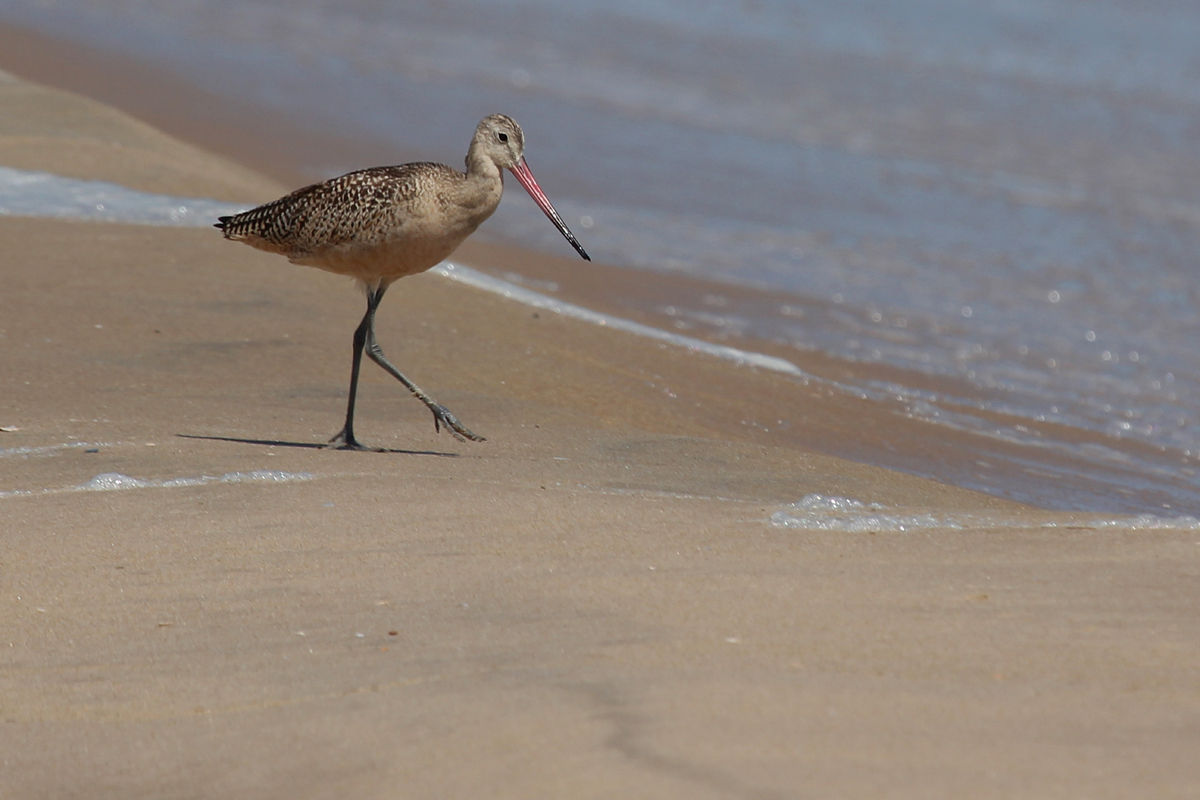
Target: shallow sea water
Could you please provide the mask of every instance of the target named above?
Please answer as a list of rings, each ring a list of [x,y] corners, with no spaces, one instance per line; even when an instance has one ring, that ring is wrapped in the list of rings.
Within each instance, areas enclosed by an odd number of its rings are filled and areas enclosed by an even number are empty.
[[[404,156],[457,162],[479,117],[499,109],[512,114],[526,127],[530,163],[549,194],[594,257],[623,265],[693,274],[767,291],[757,303],[708,302],[649,308],[676,329],[751,350],[762,340],[881,370],[847,390],[896,403],[901,413],[977,437],[1022,446],[1035,468],[1047,454],[1078,466],[1068,480],[1102,480],[1129,491],[1112,499],[1114,509],[1199,511],[1200,309],[1200,6],[1180,0],[1009,0],[966,4],[952,0],[772,1],[735,4],[664,0],[382,3],[371,0],[2,0],[0,19],[140,58],[234,99],[307,114],[315,127],[393,140]],[[556,252],[567,247],[526,198],[512,192],[484,234]],[[1032,499],[1045,506],[1086,509],[1087,501],[1048,492]],[[329,162],[310,166],[328,175],[365,165]],[[988,491],[1030,500],[1002,486],[980,485]]]

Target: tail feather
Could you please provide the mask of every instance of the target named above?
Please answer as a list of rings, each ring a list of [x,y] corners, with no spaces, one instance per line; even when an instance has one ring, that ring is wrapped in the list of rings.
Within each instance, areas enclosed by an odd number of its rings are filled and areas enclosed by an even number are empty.
[[[306,214],[302,200],[322,188],[319,183],[301,189],[270,202],[234,215],[220,217],[215,226],[223,232],[225,238],[233,240],[260,240],[281,244],[294,234],[297,225]]]

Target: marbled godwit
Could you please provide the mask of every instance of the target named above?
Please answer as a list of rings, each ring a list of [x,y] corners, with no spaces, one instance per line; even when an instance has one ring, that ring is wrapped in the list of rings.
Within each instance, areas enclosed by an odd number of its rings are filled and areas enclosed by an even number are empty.
[[[426,271],[444,259],[497,209],[503,191],[502,169],[508,168],[582,258],[591,260],[538,185],[523,157],[524,139],[520,126],[508,116],[497,114],[480,121],[467,153],[465,173],[438,163],[417,163],[361,170],[298,190],[277,200],[233,216],[221,217],[216,226],[230,239],[285,256],[292,262],[356,278],[367,294],[367,310],[354,335],[351,377],[345,426],[329,443],[339,449],[366,449],[354,437],[353,422],[358,378],[364,346],[369,357],[403,384],[433,412],[436,431],[443,425],[459,440],[483,441],[444,407],[434,401],[387,360],[374,337],[375,312],[388,286],[399,278]]]

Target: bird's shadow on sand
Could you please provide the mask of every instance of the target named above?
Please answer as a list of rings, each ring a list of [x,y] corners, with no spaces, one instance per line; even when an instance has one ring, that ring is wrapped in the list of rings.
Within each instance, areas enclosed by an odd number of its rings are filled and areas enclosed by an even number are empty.
[[[229,442],[274,447],[285,447],[315,450],[327,450],[336,451],[336,448],[329,448],[326,444],[306,442],[294,442],[275,440],[183,434],[175,434],[178,438]],[[352,452],[362,452],[411,455],[418,456],[431,456],[457,458],[459,454],[455,453],[435,451],[380,448],[365,448],[364,450]]]

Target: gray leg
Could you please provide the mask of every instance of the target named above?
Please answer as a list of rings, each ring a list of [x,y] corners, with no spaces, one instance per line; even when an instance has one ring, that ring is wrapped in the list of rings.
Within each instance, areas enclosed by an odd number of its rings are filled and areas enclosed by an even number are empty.
[[[486,441],[486,439],[470,431],[445,407],[437,403],[389,362],[376,341],[374,330],[374,313],[386,287],[380,287],[377,291],[377,297],[374,306],[368,305],[366,339],[366,353],[373,361],[402,383],[411,393],[425,404],[433,414],[435,422],[435,431],[440,431],[442,425],[457,439],[461,441],[469,440],[479,442]]]
[[[376,340],[374,329],[375,313],[387,286],[368,291],[368,306],[367,311],[355,335],[355,360],[353,365],[351,391],[346,426],[340,434],[334,439],[334,443],[348,449],[365,449],[353,439],[352,420],[358,370],[364,345],[368,357],[398,380],[433,413],[436,431],[440,431],[443,425],[456,439],[480,442],[487,440],[468,429],[447,409],[436,402],[387,360]]]
[[[328,446],[333,449],[358,450],[370,449],[360,444],[356,439],[353,432],[353,423],[359,374],[361,365],[361,359],[369,328],[373,319],[374,310],[382,296],[382,291],[376,297],[373,291],[368,293],[368,309],[354,334],[352,370],[346,417],[343,429],[331,439]]]

